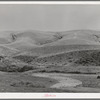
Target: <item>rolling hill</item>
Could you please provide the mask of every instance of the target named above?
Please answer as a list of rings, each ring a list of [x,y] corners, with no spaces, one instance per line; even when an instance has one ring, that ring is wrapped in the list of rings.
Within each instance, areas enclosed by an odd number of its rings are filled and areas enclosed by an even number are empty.
[[[99,74],[100,72],[100,50],[78,50],[80,51],[76,50],[78,51],[66,52],[68,53],[62,53],[54,55],[43,57],[37,57],[39,58],[32,60],[30,63],[32,64],[33,62],[33,66],[36,62],[37,64],[37,66],[46,66],[41,69],[35,71],[44,72],[50,72],[65,73],[69,73],[84,74]]]
[[[10,31],[0,32],[0,45],[10,49],[10,48],[13,49],[13,52],[18,51],[23,54],[23,53],[29,55],[27,54],[38,55],[42,55],[42,56],[46,54],[52,54],[66,52],[71,50],[84,49],[96,49],[100,48],[100,43],[99,41],[100,33],[99,31],[87,30],[77,30],[62,32],[54,32],[38,31],[34,31],[30,30],[32,31]],[[6,52],[5,50],[4,52]]]
[[[99,39],[100,35],[99,31],[85,30],[72,30],[74,31],[58,32],[50,32],[36,31],[32,31],[14,32],[13,31],[6,33],[8,32],[4,33],[8,35],[4,35],[2,34],[0,38],[3,38],[0,40],[1,42],[4,37],[7,41],[9,40],[9,42],[6,43],[0,42],[0,55],[3,56],[8,56],[10,57],[9,60],[12,59],[18,61],[18,64],[22,62],[23,63],[31,66],[35,65],[35,67],[43,66],[46,67],[53,65],[53,66],[61,66],[65,68],[63,69],[70,68],[68,67],[69,65],[72,70],[74,66],[98,66],[100,65],[99,61],[100,51],[100,44]],[[56,67],[58,68],[60,67]]]

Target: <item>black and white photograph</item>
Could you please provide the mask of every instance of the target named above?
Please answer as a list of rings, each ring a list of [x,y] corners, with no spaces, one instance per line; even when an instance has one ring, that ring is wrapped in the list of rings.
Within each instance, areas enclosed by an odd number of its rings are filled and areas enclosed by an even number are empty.
[[[0,4],[0,92],[3,93],[45,93],[45,97],[51,96],[55,97],[57,94],[50,95],[47,93],[100,93],[100,4]]]

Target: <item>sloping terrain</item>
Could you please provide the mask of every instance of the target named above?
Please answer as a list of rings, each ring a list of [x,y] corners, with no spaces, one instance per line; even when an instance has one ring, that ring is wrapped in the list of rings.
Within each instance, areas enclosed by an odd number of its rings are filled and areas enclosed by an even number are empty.
[[[50,56],[42,57],[37,57],[39,58],[32,60],[34,61],[30,63],[34,63],[32,64],[37,63],[37,67],[39,64],[39,66],[41,65],[46,67],[38,71],[43,72],[57,72],[61,73],[59,72],[64,73],[79,73],[77,74],[81,73],[79,74],[84,73],[90,74],[94,73],[92,74],[100,73],[100,50],[81,50],[79,51],[68,52],[66,53],[58,54]]]
[[[61,63],[59,64],[64,63],[68,62],[66,61],[71,62],[72,61],[73,63],[73,61],[77,63],[78,63],[78,60],[84,61],[83,60],[87,59],[87,60],[86,60],[88,64],[88,59],[91,59],[90,60],[91,62],[89,63],[91,64],[92,61],[93,63],[93,60],[98,62],[99,64],[100,58],[100,50],[78,50],[76,51],[75,51],[64,53],[57,54],[44,57],[39,57],[36,61],[39,63],[46,63],[44,62],[51,63],[56,63],[54,64]]]
[[[70,72],[85,73],[97,73],[99,72],[100,60],[100,43],[99,41],[100,33],[99,31],[87,30],[77,30],[62,32],[54,32],[38,31],[34,31],[30,30],[32,31],[7,31],[2,33],[1,31],[0,36],[0,56],[5,57],[0,62],[1,63],[1,70],[4,71],[24,71],[36,69],[41,67],[42,68],[46,68],[46,71]],[[5,64],[6,60],[7,57],[8,63]],[[93,70],[94,67],[92,66],[97,66],[95,68],[95,70]],[[16,63],[12,65],[12,61]],[[88,67],[86,66],[91,66],[93,67]],[[4,67],[2,67],[2,66],[6,66]],[[28,67],[29,65],[29,69]]]
[[[78,47],[79,49],[83,48],[86,49],[90,47],[90,49],[99,48],[100,42],[100,33],[99,31],[87,30],[72,30],[74,31],[59,32],[37,31],[10,31],[0,32],[0,45],[4,46],[8,48],[13,48],[13,51],[17,50],[21,53],[26,52],[26,53],[37,54],[41,55],[53,53],[53,54],[56,53],[64,52],[68,50],[74,49]],[[72,45],[71,47],[73,48],[70,48],[70,46],[71,44]],[[86,48],[82,47],[85,46],[86,46]],[[89,47],[87,46],[88,44],[89,46]],[[94,48],[93,46],[94,44]],[[78,45],[80,46],[77,46]]]
[[[14,56],[13,59],[21,61],[21,62],[30,64],[31,66],[35,66],[34,71],[39,72],[37,71],[42,72],[51,72],[72,73],[76,73],[80,74],[82,73],[93,74],[100,73],[100,50],[78,50],[74,51],[65,53],[62,53],[53,55],[43,56],[42,57],[36,56],[28,56],[22,55]],[[35,69],[36,68],[38,69]]]
[[[78,47],[80,49],[85,47],[82,46],[86,46],[85,50],[86,49],[89,47],[86,45],[89,45],[90,49],[97,48],[99,48],[100,47],[99,44],[100,46],[99,39],[99,35],[97,35],[98,31],[91,31],[89,32],[88,30],[86,31],[81,30],[83,31],[75,31],[65,32],[67,33],[63,32],[62,33],[60,32],[42,32],[34,31],[20,32],[16,34],[15,35],[16,38],[14,42],[11,43],[6,45],[7,46],[18,49],[19,50],[23,52],[24,50],[26,53],[37,54],[43,55],[46,54],[53,53],[53,54],[58,52],[59,53],[64,51],[64,52],[68,49],[70,50]],[[67,46],[69,45],[69,47],[65,47]],[[70,46],[71,45],[72,45],[74,46],[71,46],[71,49]],[[78,46],[76,45],[78,45],[80,46]],[[94,44],[94,48],[93,46]],[[74,45],[75,45],[77,46],[75,46]]]
[[[20,32],[8,31],[1,33],[0,37],[2,38],[0,41],[2,41],[2,39],[5,39],[10,42],[4,43],[0,42],[0,55],[3,56],[9,56],[8,59],[10,61],[14,59],[14,62],[19,62],[12,65],[12,63],[8,66],[13,66],[13,68],[17,67],[19,72],[19,66],[23,66],[20,68],[26,68],[22,70],[26,70],[28,68],[23,65],[29,66],[28,65],[32,67],[27,70],[33,70],[31,69],[42,67],[40,66],[48,67],[47,71],[48,70],[51,70],[56,68],[59,72],[62,67],[62,72],[74,72],[72,71],[79,72],[84,72],[88,73],[87,68],[81,66],[98,66],[100,65],[99,61],[100,51],[100,45],[99,41],[100,33],[99,31],[85,30],[72,30],[74,31],[58,32],[52,32],[34,31],[24,31]],[[1,65],[6,65],[4,64],[6,63],[1,61]],[[99,72],[99,71],[99,67],[95,67],[98,69],[98,71],[96,69],[96,72]],[[5,58],[2,60],[5,61]],[[49,66],[54,65],[51,67]],[[74,67],[77,66],[77,68]],[[95,70],[93,71],[94,73],[95,71]],[[25,64],[20,64],[23,63]],[[6,66],[7,68],[7,63]]]
[[[86,45],[63,45],[49,46],[45,46],[32,49],[31,49],[28,51],[24,52],[24,54],[29,55],[35,55],[39,56],[37,55],[42,56],[47,56],[45,55],[49,56],[47,55],[53,55],[57,54],[64,53],[72,51],[81,50],[95,50],[100,49],[100,46],[98,45],[88,45],[84,44]],[[22,52],[21,54],[23,54]]]

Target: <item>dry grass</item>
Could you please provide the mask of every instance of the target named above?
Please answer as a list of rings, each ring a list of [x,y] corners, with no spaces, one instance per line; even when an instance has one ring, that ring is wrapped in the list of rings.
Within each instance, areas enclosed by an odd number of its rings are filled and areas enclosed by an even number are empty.
[[[26,87],[39,88],[45,88],[45,84],[41,84],[40,82],[31,82],[25,81],[21,81],[19,82],[15,82],[10,84],[10,86],[17,87]]]
[[[24,92],[22,93],[27,92],[33,92],[31,93],[36,92],[65,92],[63,91],[65,90],[55,89],[48,88],[54,84],[58,83],[57,82],[56,80],[48,78],[34,77],[30,75],[22,73],[17,73],[19,72],[15,73],[4,73],[6,72],[2,73],[0,71],[0,92]],[[68,92],[66,89],[65,91]]]

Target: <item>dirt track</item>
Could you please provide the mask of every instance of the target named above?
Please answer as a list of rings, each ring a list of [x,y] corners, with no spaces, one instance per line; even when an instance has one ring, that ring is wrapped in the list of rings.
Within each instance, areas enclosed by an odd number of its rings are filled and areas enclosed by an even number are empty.
[[[51,88],[60,88],[58,89],[69,87],[75,87],[83,84],[82,83],[82,82],[78,80],[74,79],[64,76],[60,76],[60,74],[57,74],[53,73],[55,74],[51,73],[36,73],[32,74],[33,76],[44,77],[52,78],[57,80],[59,82],[51,86]]]

